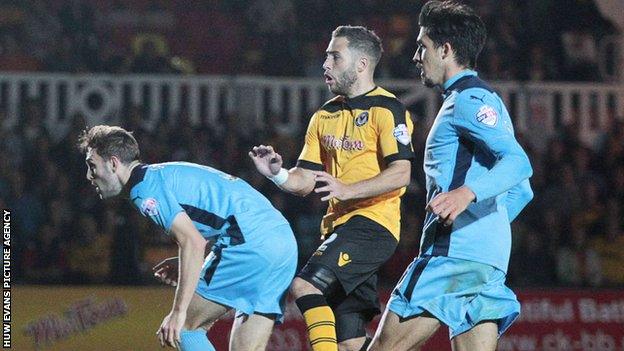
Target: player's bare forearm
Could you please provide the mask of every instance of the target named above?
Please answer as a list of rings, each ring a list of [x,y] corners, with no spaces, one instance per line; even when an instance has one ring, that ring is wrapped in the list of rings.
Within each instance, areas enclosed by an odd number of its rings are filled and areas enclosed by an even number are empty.
[[[295,167],[289,170],[289,175],[287,181],[279,186],[281,190],[300,196],[305,196],[312,192],[315,186],[315,177],[311,170]]]
[[[371,197],[396,190],[408,185],[410,181],[411,162],[407,160],[398,160],[391,163],[386,169],[376,176],[362,181],[350,184],[343,183],[338,179],[328,173],[321,171],[312,171],[315,176],[315,181],[326,184],[314,189],[318,193],[326,193],[320,200],[325,201],[335,198],[341,201]]]
[[[351,198],[356,199],[371,197],[393,191],[409,185],[411,177],[411,162],[408,160],[398,160],[389,164],[388,168],[384,170],[374,177],[355,183],[349,185],[351,196]]]
[[[185,312],[191,300],[198,282],[204,257],[206,242],[204,238],[199,233],[186,213],[182,212],[174,220],[171,231],[179,246],[179,265],[178,282],[172,310],[175,311]]]
[[[179,247],[180,260],[178,284],[172,310],[177,311],[186,311],[190,302],[198,282],[203,260],[204,249],[195,245],[192,244]]]

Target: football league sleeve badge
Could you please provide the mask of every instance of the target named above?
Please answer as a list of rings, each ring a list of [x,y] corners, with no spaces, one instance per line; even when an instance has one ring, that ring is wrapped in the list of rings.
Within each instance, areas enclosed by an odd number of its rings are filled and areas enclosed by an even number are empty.
[[[407,146],[410,142],[411,140],[407,126],[404,124],[399,124],[394,128],[393,133],[394,138],[400,143]]]
[[[498,114],[494,108],[488,105],[484,105],[479,108],[476,114],[476,118],[478,122],[482,123],[490,127],[494,127],[497,123],[498,119]]]
[[[156,199],[152,198],[148,198],[143,200],[141,204],[140,209],[141,213],[145,215],[146,216],[154,216],[158,215],[158,203]]]

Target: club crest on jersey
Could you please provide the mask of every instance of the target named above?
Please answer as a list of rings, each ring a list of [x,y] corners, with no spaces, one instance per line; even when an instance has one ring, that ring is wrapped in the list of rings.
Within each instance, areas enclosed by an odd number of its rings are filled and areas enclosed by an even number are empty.
[[[485,105],[479,109],[479,110],[476,115],[477,121],[486,125],[492,127],[496,125],[498,119],[498,115],[496,111],[491,106]]]
[[[406,125],[404,124],[400,124],[395,127],[393,131],[393,135],[398,142],[404,145],[408,145],[410,142],[410,137],[408,129]]]
[[[158,215],[158,207],[157,209],[158,204],[157,200],[153,198],[146,198],[141,204],[141,213],[142,213],[147,216],[154,216]]]
[[[369,118],[369,113],[366,111],[364,111],[357,116],[355,120],[355,125],[359,127],[360,127],[367,123],[367,122]]]

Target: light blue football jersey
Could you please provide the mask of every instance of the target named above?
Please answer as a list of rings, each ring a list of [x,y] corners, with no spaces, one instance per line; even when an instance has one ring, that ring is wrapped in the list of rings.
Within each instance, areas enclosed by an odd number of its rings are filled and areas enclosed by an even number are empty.
[[[148,165],[139,165],[133,171],[128,183],[130,190],[130,199],[143,215],[149,218],[168,232],[176,215],[182,211],[186,212],[204,238],[227,238],[232,245],[240,244],[254,238],[244,236],[258,233],[257,228],[272,228],[289,224],[280,212],[273,207],[269,200],[243,180],[207,166],[183,162],[172,162]]]
[[[446,227],[438,222],[438,217],[428,212],[425,218],[421,243],[421,255],[445,256],[459,258],[488,264],[506,272],[511,248],[511,236],[510,223],[533,197],[528,180],[533,173],[528,157],[515,138],[511,118],[500,97],[471,70],[464,70],[444,83],[444,101],[427,137],[423,165],[426,176],[427,202],[442,192],[448,192],[466,184],[477,197],[456,219],[452,226]]]

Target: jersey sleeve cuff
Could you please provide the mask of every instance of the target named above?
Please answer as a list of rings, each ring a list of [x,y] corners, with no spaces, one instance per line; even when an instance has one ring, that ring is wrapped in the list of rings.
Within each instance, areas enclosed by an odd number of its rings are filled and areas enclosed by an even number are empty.
[[[494,195],[487,194],[487,190],[486,188],[482,189],[478,186],[475,184],[468,184],[468,183],[464,185],[469,188],[473,193],[475,196],[473,202],[478,202],[482,200],[493,196]]]
[[[394,161],[399,160],[408,160],[412,161],[414,159],[414,155],[412,154],[408,154],[394,153],[396,154],[389,155],[385,157],[384,158],[384,162],[385,160],[386,164],[389,164]]]
[[[321,164],[299,159],[296,164],[297,167],[316,171],[323,171],[324,169],[323,165]]]

